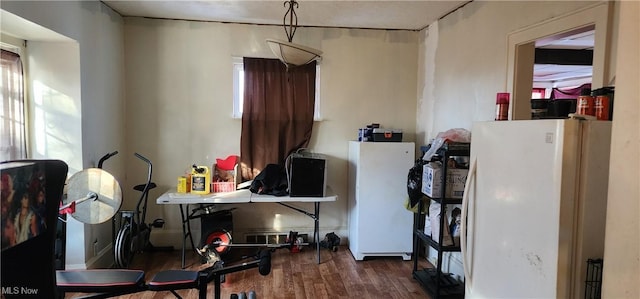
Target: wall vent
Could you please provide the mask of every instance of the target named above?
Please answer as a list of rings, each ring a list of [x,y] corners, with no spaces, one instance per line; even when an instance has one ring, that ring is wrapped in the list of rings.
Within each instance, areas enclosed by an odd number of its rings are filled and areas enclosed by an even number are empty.
[[[282,233],[276,232],[274,233],[251,233],[245,235],[245,242],[248,244],[283,244],[287,242],[288,233]],[[298,236],[303,238],[304,242],[308,242],[308,236],[311,234],[305,233],[299,233]]]

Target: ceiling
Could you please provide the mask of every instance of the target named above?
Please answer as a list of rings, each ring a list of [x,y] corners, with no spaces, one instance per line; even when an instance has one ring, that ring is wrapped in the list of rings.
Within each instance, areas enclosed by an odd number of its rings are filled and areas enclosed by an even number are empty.
[[[441,0],[401,1],[382,1],[378,0],[356,1],[298,0],[298,6],[295,10],[298,17],[298,26],[354,28],[387,29],[419,30],[423,29],[444,16],[470,1]],[[258,1],[240,0],[206,0],[154,1],[145,0],[121,1],[103,0],[102,2],[124,16],[132,16],[169,19],[177,19],[222,22],[276,25],[282,25],[284,16],[288,8],[283,0],[262,0]]]

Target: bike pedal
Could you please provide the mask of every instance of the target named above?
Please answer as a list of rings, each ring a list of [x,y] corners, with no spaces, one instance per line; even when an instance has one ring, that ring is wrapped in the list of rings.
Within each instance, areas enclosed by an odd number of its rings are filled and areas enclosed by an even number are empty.
[[[156,228],[162,228],[164,226],[165,222],[163,219],[155,219],[152,224],[153,227]]]

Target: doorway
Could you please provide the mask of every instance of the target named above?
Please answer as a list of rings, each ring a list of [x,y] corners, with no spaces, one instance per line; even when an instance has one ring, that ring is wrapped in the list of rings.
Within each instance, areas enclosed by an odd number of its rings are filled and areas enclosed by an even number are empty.
[[[592,83],[593,69],[593,52],[594,44],[595,26],[592,25],[564,33],[537,40],[535,43],[535,53],[533,75],[533,89],[546,89],[546,93],[542,98],[548,98],[550,95],[549,91],[554,88],[570,88]]]
[[[562,38],[581,35],[592,36],[593,42],[591,72],[591,85],[594,89],[606,86],[608,82],[609,47],[611,11],[611,3],[601,2],[570,14],[551,19],[515,32],[508,36],[508,65],[506,90],[512,94],[509,116],[509,120],[518,120],[531,119],[531,100],[534,78],[534,72],[536,48],[544,44],[560,43]]]

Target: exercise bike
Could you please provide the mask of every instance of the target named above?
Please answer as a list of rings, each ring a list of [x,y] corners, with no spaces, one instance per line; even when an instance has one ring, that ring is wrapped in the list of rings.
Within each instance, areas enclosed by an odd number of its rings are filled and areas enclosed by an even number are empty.
[[[144,251],[170,251],[174,248],[170,246],[160,247],[153,246],[150,241],[150,236],[152,228],[162,228],[165,223],[163,219],[155,219],[152,223],[146,224],[146,216],[149,191],[157,186],[151,181],[152,175],[152,164],[150,160],[138,153],[133,153],[137,158],[143,161],[147,164],[147,178],[146,183],[134,186],[134,190],[141,192],[135,210],[123,210],[119,211],[119,217],[113,217],[113,224],[115,236],[114,243],[114,258],[116,267],[121,268],[129,268],[135,254]],[[99,162],[99,169],[102,162],[117,153],[117,151],[106,155]]]
[[[152,227],[161,228],[164,224],[164,220],[160,219],[156,219],[150,224],[146,224],[146,213],[149,191],[157,186],[151,181],[152,173],[152,163],[142,155],[135,153],[136,157],[142,160],[147,164],[148,170],[146,183],[134,186],[134,190],[141,192],[140,197],[136,206],[136,210],[120,210],[120,200],[121,194],[119,184],[108,174],[99,173],[103,168],[103,163],[108,159],[118,154],[117,150],[101,157],[97,166],[98,170],[88,170],[87,175],[80,176],[80,181],[91,181],[91,183],[97,179],[88,179],[90,178],[106,176],[117,185],[117,192],[120,196],[114,196],[112,203],[107,211],[100,212],[101,217],[95,221],[90,221],[90,223],[100,223],[106,220],[105,216],[115,214],[117,211],[118,217],[113,217],[112,222],[112,237],[114,245],[114,259],[116,268],[129,268],[135,253],[144,251],[165,250],[173,250],[173,247],[156,247],[151,244],[149,240]],[[93,199],[97,198],[96,192],[89,192],[87,199]]]

